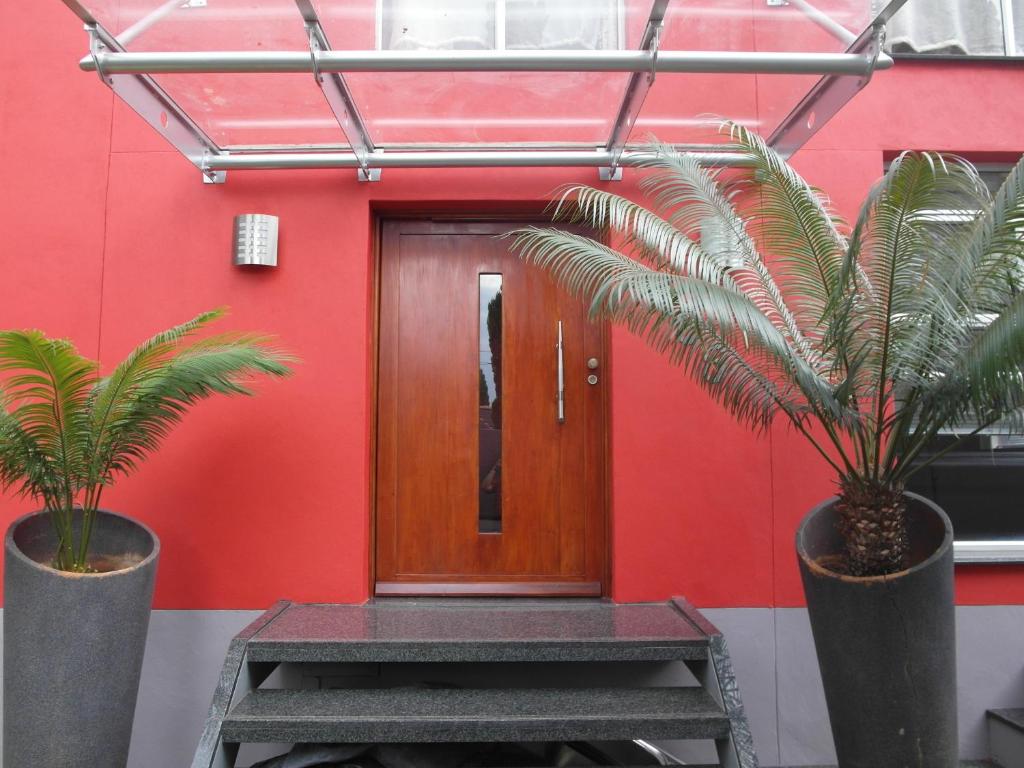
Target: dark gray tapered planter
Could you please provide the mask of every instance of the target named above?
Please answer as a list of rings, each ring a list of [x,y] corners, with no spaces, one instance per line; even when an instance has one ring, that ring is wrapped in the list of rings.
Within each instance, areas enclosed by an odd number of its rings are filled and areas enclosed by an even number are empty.
[[[953,530],[943,510],[922,497],[908,493],[911,558],[910,569],[883,577],[855,577],[839,575],[822,567],[816,559],[842,551],[832,498],[806,515],[797,533],[797,552],[840,768],[957,768],[958,758],[953,560]]]
[[[49,515],[37,512],[20,518],[10,526],[5,537],[3,679],[3,767],[12,768],[122,768],[126,765],[148,625],[160,542],[148,528],[123,516],[104,511],[99,513],[94,523],[91,552],[98,557],[133,555],[138,563],[121,570],[92,574],[69,574],[50,568],[56,539]]]

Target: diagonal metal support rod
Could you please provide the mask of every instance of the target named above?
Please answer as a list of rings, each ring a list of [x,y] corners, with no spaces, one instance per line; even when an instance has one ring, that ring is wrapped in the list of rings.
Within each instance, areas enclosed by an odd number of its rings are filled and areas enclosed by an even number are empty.
[[[168,16],[176,10],[188,5],[187,0],[166,0],[163,4],[118,34],[117,39],[124,47],[134,40],[155,24]]]
[[[324,73],[320,66],[320,59],[323,53],[332,50],[317,14],[310,0],[295,0],[306,26],[313,66],[314,78],[321,89],[338,123],[359,163],[358,176],[361,181],[375,181],[380,179],[380,169],[371,169],[367,163],[367,157],[376,150],[367,127],[359,112],[356,102],[341,72]]]
[[[848,30],[836,21],[806,0],[786,0],[791,5],[798,9],[813,22],[827,31],[846,46],[851,45],[856,39],[856,35]]]
[[[648,92],[655,80],[659,40],[667,9],[670,0],[654,0],[640,46],[640,50],[649,52],[651,59],[651,69],[646,72],[634,72],[630,77],[606,147],[611,156],[611,165],[600,169],[601,180],[621,180],[622,174],[619,160],[634,124]]]
[[[851,44],[846,53],[868,59],[872,63],[865,72],[858,74],[845,74],[833,73],[822,77],[772,133],[768,140],[769,145],[785,157],[789,157],[805,144],[869,82],[875,70],[892,66],[892,59],[882,52],[886,23],[908,0],[892,0],[878,14],[871,25]]]
[[[811,21],[848,47],[852,45],[857,39],[857,35],[852,32],[807,0],[785,0],[788,4],[798,9]],[[882,52],[878,57],[875,68],[887,68],[892,66],[892,58]]]
[[[208,164],[210,159],[222,155],[222,150],[148,74],[116,75],[106,72],[102,65],[103,58],[111,53],[123,53],[126,49],[99,22],[93,21],[86,24],[86,29],[90,37],[91,56],[96,63],[96,70],[100,78],[119,97],[202,172],[207,183],[224,183],[227,174],[222,170],[213,170]]]

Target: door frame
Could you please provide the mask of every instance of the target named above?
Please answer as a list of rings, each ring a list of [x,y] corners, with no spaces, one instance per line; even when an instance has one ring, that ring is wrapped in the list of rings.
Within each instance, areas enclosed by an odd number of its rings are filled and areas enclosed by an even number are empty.
[[[389,202],[371,207],[370,331],[368,388],[370,401],[369,478],[369,543],[367,585],[369,598],[426,596],[493,597],[499,596],[518,597],[528,596],[547,597],[609,597],[611,592],[612,538],[611,511],[611,412],[610,408],[611,370],[610,328],[607,321],[600,321],[600,352],[606,385],[601,388],[600,409],[604,427],[601,443],[602,501],[599,510],[602,520],[602,563],[597,594],[582,594],[569,583],[556,582],[468,581],[459,583],[456,588],[450,583],[409,583],[407,587],[394,587],[378,592],[376,576],[377,554],[377,458],[379,434],[379,387],[383,238],[384,224],[389,221],[430,221],[464,223],[484,222],[489,223],[543,223],[551,221],[545,214],[547,202],[530,202],[493,206],[486,203],[447,203],[425,206],[420,203]]]

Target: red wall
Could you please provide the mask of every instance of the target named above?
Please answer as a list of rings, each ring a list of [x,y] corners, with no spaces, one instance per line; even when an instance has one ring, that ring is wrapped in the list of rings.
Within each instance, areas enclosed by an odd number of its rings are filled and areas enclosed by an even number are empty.
[[[161,453],[108,493],[104,504],[136,516],[155,528],[164,542],[156,603],[160,608],[261,608],[280,597],[314,601],[360,601],[368,595],[369,517],[371,223],[375,210],[404,203],[461,202],[466,211],[539,201],[565,181],[597,182],[590,170],[385,171],[382,183],[358,184],[352,171],[233,172],[226,186],[202,185],[196,171],[76,63],[87,45],[79,23],[59,2],[9,4],[5,17],[11,33],[0,53],[0,327],[37,327],[72,340],[109,367],[145,336],[215,305],[231,305],[227,326],[270,331],[304,360],[293,379],[261,385],[258,398],[203,403],[167,441]],[[613,596],[620,600],[658,599],[681,592],[702,606],[790,606],[801,602],[791,538],[801,514],[833,489],[827,467],[785,426],[754,439],[640,341],[618,330],[612,336]],[[882,73],[794,159],[797,167],[851,218],[868,186],[880,175],[884,153],[910,147],[974,153],[1020,153],[1024,148],[1023,68],[1017,63],[900,64]],[[241,271],[230,265],[232,217],[240,212],[267,212],[281,217],[281,267],[268,272]],[[961,603],[1024,603],[1024,568],[960,568],[957,584]],[[741,103],[766,120],[779,108],[769,79],[744,79]],[[0,499],[3,523],[32,508],[30,500]],[[665,83],[649,114],[667,113],[677,94]],[[629,171],[614,191],[635,196],[637,173]]]

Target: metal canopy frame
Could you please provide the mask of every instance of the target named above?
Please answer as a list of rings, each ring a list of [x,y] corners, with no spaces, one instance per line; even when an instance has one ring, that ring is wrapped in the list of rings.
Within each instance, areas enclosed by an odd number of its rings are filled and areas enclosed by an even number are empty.
[[[881,51],[886,23],[908,0],[891,0],[858,37],[806,0],[788,0],[789,4],[848,47],[841,53],[817,53],[660,50],[660,37],[670,0],[654,0],[638,50],[563,51],[553,50],[338,51],[332,48],[311,0],[295,0],[299,20],[305,27],[310,51],[130,52],[124,46],[150,26],[193,0],[169,0],[115,38],[78,0],[62,0],[85,24],[91,52],[79,62],[81,69],[98,73],[100,79],[201,171],[207,183],[223,183],[229,169],[354,168],[361,181],[378,181],[383,168],[506,167],[597,167],[603,180],[621,180],[622,167],[640,165],[650,155],[642,148],[627,145],[628,137],[658,73],[817,74],[823,76],[772,133],[768,143],[787,158],[801,147],[869,81],[876,70],[890,68],[894,62]],[[529,144],[503,146],[447,145],[434,148],[377,148],[343,75],[347,72],[440,72],[629,72],[630,76],[606,143],[585,149],[560,147],[542,148]],[[312,74],[350,147],[338,150],[296,145],[275,152],[217,145],[151,76],[172,73],[297,73]],[[697,155],[708,166],[729,166],[743,161],[718,145],[676,145]]]

